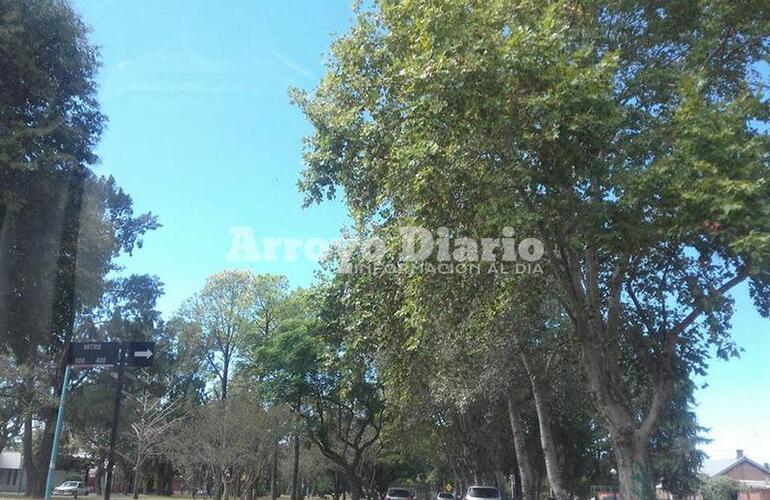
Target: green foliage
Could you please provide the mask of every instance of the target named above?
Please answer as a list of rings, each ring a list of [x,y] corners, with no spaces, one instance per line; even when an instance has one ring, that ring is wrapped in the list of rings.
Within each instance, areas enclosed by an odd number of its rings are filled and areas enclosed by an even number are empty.
[[[503,276],[459,278],[412,273],[391,277],[362,277],[348,280],[346,296],[362,304],[355,319],[383,338],[375,341],[395,356],[395,381],[424,380],[420,375],[454,365],[419,351],[437,349],[431,338],[447,334],[445,351],[455,349],[472,357],[486,342],[462,342],[463,329],[478,324],[488,346],[504,346],[506,329],[489,329],[527,310],[528,298],[541,292],[556,296],[583,365],[587,386],[617,448],[647,441],[672,405],[677,378],[704,371],[711,346],[724,358],[738,353],[728,334],[733,302],[726,293],[747,280],[758,310],[767,316],[770,293],[770,181],[766,77],[753,69],[768,56],[769,13],[764,3],[684,2],[653,7],[644,2],[446,1],[417,0],[408,2],[382,1],[359,13],[350,32],[335,42],[326,76],[313,93],[292,93],[314,130],[306,146],[306,168],[300,183],[309,203],[333,196],[341,188],[362,234],[381,236],[391,242],[385,259],[395,263],[395,239],[401,226],[448,227],[451,235],[498,236],[507,225],[519,235],[538,237],[546,245],[545,280]],[[621,470],[624,487],[631,488],[632,471]],[[692,443],[692,427],[679,435]]]
[[[711,440],[702,437],[706,429],[699,426],[693,409],[695,384],[689,380],[682,380],[677,383],[671,407],[662,420],[657,431],[651,440],[651,459],[655,476],[660,479],[663,489],[678,497],[685,497],[696,494],[701,489],[702,479],[699,472],[707,456],[699,447]]]
[[[24,451],[28,495],[42,496],[55,419],[53,398],[61,388],[64,364],[61,356],[78,328],[86,336],[99,330],[88,322],[98,314],[104,294],[115,296],[113,287],[139,290],[139,277],[119,279],[111,274],[122,269],[115,259],[141,245],[143,234],[160,226],[153,214],[134,214],[131,197],[121,190],[111,177],[99,177],[90,169],[99,161],[94,150],[106,121],[98,107],[96,81],[98,50],[87,39],[88,30],[66,0],[38,0],[19,2],[1,0],[0,5],[0,254],[0,352],[11,355],[22,380],[10,397],[18,399],[19,411],[11,428],[25,422]],[[146,318],[140,329],[125,335],[139,335],[158,318]],[[130,304],[126,303],[114,306],[129,315]],[[155,295],[134,298],[151,302],[153,310]],[[159,289],[159,284],[146,276],[151,285],[145,289]]]
[[[280,312],[285,296],[287,286],[285,277],[272,275],[258,275],[246,270],[226,270],[209,277],[201,290],[185,301],[173,320],[174,327],[183,337],[183,343],[192,348],[191,357],[208,367],[208,373],[219,381],[218,398],[226,399],[228,387],[242,353],[269,338],[281,319]]]
[[[318,379],[324,345],[312,335],[312,325],[305,321],[296,319],[289,319],[280,325],[265,345],[258,348],[254,354],[255,369],[261,379],[265,395],[277,404],[287,403],[299,411],[304,397],[313,394],[318,388],[319,383]]]
[[[70,176],[61,173],[23,172],[15,175],[14,181],[5,187],[28,197],[28,202],[5,214],[6,223],[0,242],[4,257],[0,265],[4,285],[0,290],[0,307],[4,312],[0,317],[0,343],[21,359],[31,356],[34,345],[44,345],[53,353],[59,352],[72,333],[71,326],[64,318],[74,309],[84,316],[91,316],[94,309],[102,308],[101,299],[111,286],[120,286],[120,280],[110,280],[107,276],[122,269],[116,258],[141,246],[143,234],[160,226],[153,214],[135,214],[132,200],[112,179],[86,174],[78,182],[79,188],[74,188]],[[67,208],[72,196],[78,197],[78,211],[72,214]]]
[[[740,486],[738,482],[726,476],[715,476],[706,479],[703,483],[703,486],[701,492],[703,496],[704,500],[737,500],[740,489]]]
[[[96,163],[97,158],[93,150],[104,126],[105,118],[99,111],[95,79],[98,66],[98,50],[87,39],[88,30],[66,0],[36,0],[25,2],[3,0],[0,4],[0,132],[0,179],[7,180],[16,172],[43,169],[51,171]],[[24,202],[24,192],[2,190],[0,204]]]

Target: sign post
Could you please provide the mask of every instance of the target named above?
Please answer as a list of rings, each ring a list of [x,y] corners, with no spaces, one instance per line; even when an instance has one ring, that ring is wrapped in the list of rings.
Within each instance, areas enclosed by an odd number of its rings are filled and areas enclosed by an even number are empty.
[[[125,373],[126,346],[124,345],[120,350],[117,377],[116,392],[110,438],[104,497],[104,500],[109,500],[111,495],[113,476],[115,448],[117,437],[118,424],[120,413]]]
[[[70,377],[70,366],[66,364],[65,369],[60,398],[60,403],[58,411],[52,447],[46,484],[45,496],[45,500],[50,500],[53,487],[60,436],[63,420],[65,404],[67,395]]]
[[[54,480],[59,441],[63,422],[64,410],[70,378],[70,367],[117,366],[117,379],[115,401],[111,430],[106,483],[104,499],[110,500],[118,426],[126,367],[152,367],[155,347],[155,342],[74,342],[69,345],[58,412],[46,485],[45,500],[50,500]]]
[[[110,443],[104,495],[104,500],[110,500],[113,480],[113,476],[118,428],[125,374],[125,370],[127,366],[134,367],[148,367],[152,365],[154,354],[155,342],[125,342],[119,346],[116,358],[118,371],[117,375],[116,392],[113,417],[111,428]]]

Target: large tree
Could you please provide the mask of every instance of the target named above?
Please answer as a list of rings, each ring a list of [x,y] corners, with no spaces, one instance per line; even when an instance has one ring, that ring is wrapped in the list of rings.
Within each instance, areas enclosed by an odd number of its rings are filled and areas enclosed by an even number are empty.
[[[276,327],[279,307],[286,289],[286,281],[283,277],[271,275],[257,275],[245,270],[227,270],[209,277],[201,290],[183,304],[174,321],[187,342],[204,357],[208,369],[219,382],[218,397],[223,400],[227,399],[228,386],[232,378],[242,350],[253,342],[254,337],[262,338],[269,335]]]
[[[720,355],[729,355],[730,290],[746,281],[761,314],[770,314],[770,178],[766,129],[769,109],[762,95],[767,79],[755,71],[755,63],[767,57],[770,13],[765,2],[684,1],[673,4],[588,1],[393,2],[384,0],[359,15],[350,33],[336,42],[326,77],[312,95],[295,95],[315,130],[309,139],[302,185],[311,201],[330,196],[341,186],[353,214],[365,225],[393,232],[398,225],[449,226],[451,235],[464,234],[479,238],[502,234],[504,225],[514,227],[518,237],[537,237],[545,244],[548,280],[572,324],[570,334],[578,346],[589,392],[611,435],[624,498],[654,498],[648,442],[670,406],[679,374],[702,368],[705,344],[714,343]],[[411,294],[429,293],[419,276],[407,283]],[[627,370],[640,371],[648,383],[628,383]]]
[[[10,215],[0,247],[3,252],[0,269],[0,327],[5,348],[13,355],[16,364],[26,375],[19,387],[18,396],[21,406],[24,455],[29,495],[42,494],[53,435],[57,396],[61,389],[66,351],[75,335],[88,335],[88,321],[103,304],[101,298],[114,286],[126,286],[127,282],[147,279],[158,287],[150,277],[130,277],[123,281],[109,278],[109,274],[122,270],[116,260],[119,255],[130,252],[141,243],[142,234],[158,225],[150,214],[134,216],[132,199],[118,187],[112,178],[100,178],[84,171],[77,182],[76,203],[71,201],[72,178],[61,173],[49,174],[34,170],[16,178],[25,182],[14,186],[31,200]],[[121,321],[134,323],[139,330],[154,318],[134,322],[127,317]]]
[[[291,409],[297,418],[302,412],[303,405],[307,405],[307,399],[314,391],[318,383],[323,345],[320,341],[311,335],[312,323],[298,319],[290,319],[283,322],[269,339],[255,351],[251,361],[253,369],[259,374],[264,395],[275,405],[285,405]],[[291,500],[301,500],[303,495],[300,489],[299,479],[300,469],[300,451],[302,436],[300,425],[295,425],[292,434],[293,455],[291,481]]]
[[[97,305],[104,289],[108,274],[119,269],[114,259],[123,252],[130,253],[141,241],[141,234],[158,226],[152,215],[134,216],[131,200],[110,178],[98,178],[91,169],[98,162],[94,150],[105,123],[96,98],[97,49],[87,40],[87,28],[65,0],[37,0],[28,2],[0,1],[0,253],[0,348],[9,351],[24,375],[18,391],[28,495],[42,496],[52,440],[55,411],[54,397],[60,393],[64,368],[63,354],[72,338],[77,315]]]
[[[297,290],[286,306],[292,316],[281,324],[269,341],[254,351],[252,361],[254,368],[261,373],[262,384],[267,394],[277,402],[285,402],[301,417],[305,432],[323,455],[337,467],[347,481],[352,499],[359,500],[364,492],[363,468],[367,455],[378,441],[383,426],[384,410],[383,392],[374,367],[373,353],[359,346],[355,325],[356,318],[340,299],[340,289],[322,284],[312,290]],[[295,432],[295,448],[293,472],[293,483],[297,480],[299,471],[298,437]],[[292,498],[299,498],[294,486]]]
[[[199,408],[167,434],[163,441],[162,448],[187,478],[200,478],[201,475],[214,482],[218,498],[228,499],[231,495],[240,496],[240,492],[253,492],[257,480],[265,474],[276,437],[284,434],[287,415],[283,407],[276,407],[266,410],[251,395],[234,392],[229,401],[211,401]]]
[[[105,120],[98,107],[95,78],[98,67],[98,51],[87,39],[88,30],[67,2],[60,0],[37,0],[26,2],[3,0],[0,4],[0,242],[8,218],[13,212],[30,201],[26,192],[12,188],[17,175],[31,171],[72,172],[96,163],[97,159],[93,149],[101,134]]]

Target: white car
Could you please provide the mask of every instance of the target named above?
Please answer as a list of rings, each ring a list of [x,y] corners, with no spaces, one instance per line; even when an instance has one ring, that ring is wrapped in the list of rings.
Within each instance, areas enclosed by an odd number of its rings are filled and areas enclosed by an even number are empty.
[[[55,495],[78,496],[85,496],[89,494],[90,490],[82,482],[76,481],[66,481],[59,486],[54,488],[53,493]]]
[[[499,490],[495,487],[487,486],[470,486],[463,500],[502,500]]]
[[[387,490],[384,500],[414,500],[414,495],[409,489],[400,487],[392,487]]]

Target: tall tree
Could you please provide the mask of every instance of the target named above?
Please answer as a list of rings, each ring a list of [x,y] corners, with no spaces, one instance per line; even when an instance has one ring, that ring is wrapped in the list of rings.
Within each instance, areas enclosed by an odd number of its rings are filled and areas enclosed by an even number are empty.
[[[239,483],[241,490],[249,490],[267,467],[275,437],[285,432],[286,413],[284,407],[276,407],[266,410],[256,401],[247,395],[234,393],[230,401],[213,401],[202,406],[165,437],[163,444],[164,451],[188,477],[195,477],[199,471],[205,471],[215,482],[218,496],[228,499]]]
[[[261,376],[264,393],[274,404],[289,406],[297,417],[302,414],[303,406],[308,404],[307,399],[313,393],[318,382],[323,347],[320,341],[311,335],[312,323],[299,319],[285,320],[269,340],[255,351],[252,361],[253,367]],[[302,500],[299,479],[301,429],[296,425],[292,436],[293,458],[291,492],[291,500]]]
[[[12,353],[19,367],[27,366],[26,372],[30,377],[20,386],[20,399],[24,408],[23,441],[29,495],[42,494],[51,446],[56,409],[55,398],[40,400],[39,394],[56,395],[61,389],[65,360],[63,355],[76,332],[87,333],[81,328],[94,311],[102,306],[102,298],[117,281],[108,279],[109,274],[121,270],[116,258],[141,245],[142,234],[159,226],[151,214],[134,215],[132,199],[117,186],[112,178],[99,178],[81,169],[74,182],[69,174],[34,171],[18,177],[26,181],[17,188],[26,194],[30,202],[14,212],[4,230],[6,237],[2,244],[3,258],[0,262],[0,328],[3,342]],[[46,380],[48,390],[39,388],[40,379]],[[32,438],[37,429],[40,433],[39,438]]]
[[[42,497],[56,411],[50,401],[35,401],[35,380],[45,379],[52,394],[59,394],[63,377],[63,353],[72,338],[77,313],[97,303],[106,273],[116,269],[113,258],[123,251],[130,252],[143,232],[158,226],[152,216],[133,216],[130,199],[108,179],[96,179],[90,168],[98,162],[94,150],[105,123],[96,99],[97,49],[87,40],[87,28],[65,0],[40,0],[29,2],[0,1],[0,253],[0,345],[11,350],[19,366],[30,366],[21,395],[24,437],[23,441],[28,494]],[[32,437],[34,428],[41,432],[37,440]]]
[[[4,240],[6,223],[18,209],[30,202],[26,192],[15,188],[15,184],[29,171],[56,172],[74,172],[97,162],[93,149],[101,134],[105,121],[97,102],[95,77],[98,69],[98,51],[87,39],[87,28],[66,1],[42,0],[21,3],[5,0],[0,3],[0,242]]]
[[[336,295],[323,285],[311,290],[298,290],[289,297],[284,308],[285,317],[272,336],[253,351],[250,359],[251,369],[257,373],[266,396],[275,402],[287,404],[302,420],[304,431],[324,456],[342,471],[354,500],[359,500],[365,490],[362,469],[367,453],[378,440],[383,425],[384,405],[381,387],[376,378],[371,355],[356,346],[356,338],[351,329],[353,318],[347,316]],[[292,498],[299,498],[299,433],[295,432],[293,437]]]
[[[183,304],[177,314],[175,321],[185,337],[187,343],[204,356],[207,367],[219,382],[218,397],[224,401],[227,397],[228,385],[232,378],[241,352],[244,348],[253,344],[256,337],[263,338],[270,335],[278,324],[279,312],[287,287],[285,277],[270,275],[256,275],[246,270],[227,270],[209,277],[201,290]]]
[[[572,323],[571,334],[581,352],[582,367],[595,405],[610,432],[623,496],[628,499],[654,498],[649,441],[671,404],[677,372],[701,367],[704,343],[714,343],[721,355],[729,355],[730,290],[746,281],[760,313],[770,315],[770,197],[767,130],[768,108],[761,93],[766,81],[752,66],[768,56],[769,11],[764,3],[689,2],[653,6],[645,2],[544,2],[503,0],[472,4],[458,0],[438,4],[428,1],[380,2],[370,11],[360,13],[351,32],[336,42],[327,75],[313,95],[295,95],[315,130],[308,142],[307,167],[301,184],[311,201],[332,195],[340,185],[355,216],[368,225],[394,229],[400,225],[444,226],[480,237],[502,234],[503,226],[514,226],[516,234],[540,238],[546,249],[546,269]],[[630,383],[625,371],[640,369],[648,384]],[[407,285],[413,294],[428,293],[419,276]]]

